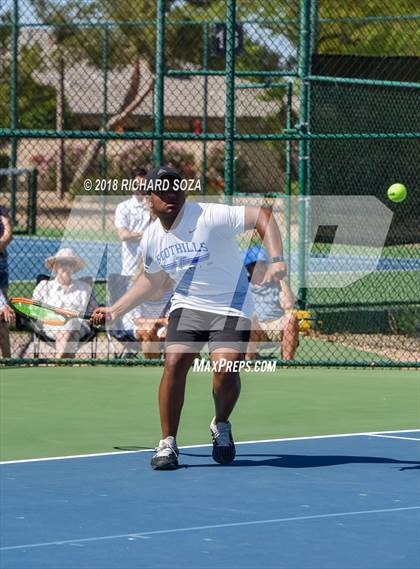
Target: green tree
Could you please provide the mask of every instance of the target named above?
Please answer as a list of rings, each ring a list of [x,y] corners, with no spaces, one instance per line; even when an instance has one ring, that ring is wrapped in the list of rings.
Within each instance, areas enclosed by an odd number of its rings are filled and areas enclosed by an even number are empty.
[[[31,0],[38,18],[54,27],[57,18],[61,19],[61,27],[72,26],[72,32],[60,42],[62,50],[68,54],[67,60],[69,65],[78,60],[84,60],[97,69],[103,69],[104,31],[99,28],[83,29],[76,25],[80,22],[107,22],[113,24],[108,36],[109,44],[108,70],[114,70],[131,68],[131,75],[127,86],[120,86],[126,91],[120,108],[109,117],[104,129],[111,130],[124,125],[127,120],[153,90],[155,80],[156,0],[104,0],[100,2],[93,0],[73,0],[65,2],[56,0]],[[224,0],[187,2],[166,0],[167,19],[165,56],[167,68],[189,65],[200,65],[202,60],[202,21],[225,18],[226,4]],[[280,58],[275,49],[271,49],[245,34],[246,55],[238,59],[238,68],[258,67],[268,69],[279,66]],[[94,160],[101,146],[101,141],[93,141],[76,171],[71,184],[76,184],[82,179]],[[212,68],[224,68],[224,58],[213,57]],[[180,20],[188,22],[183,25],[174,23]],[[137,24],[146,21],[144,25]]]
[[[42,71],[42,56],[40,47],[36,45],[22,47],[19,56],[19,70],[17,86],[18,96],[17,112],[19,128],[28,129],[50,129],[55,127],[54,120],[56,92],[52,86],[46,85],[37,80],[35,71]],[[4,66],[0,74],[0,126],[9,127],[11,122],[11,111],[10,106],[11,90],[10,79],[11,75],[10,60]],[[67,103],[64,103],[64,114],[70,118],[70,112]]]
[[[320,53],[354,55],[377,56],[420,56],[420,25],[418,3],[414,0],[353,0],[349,2],[344,2],[337,0],[318,0],[317,46]],[[297,0],[290,3],[282,2],[282,10],[285,17],[290,18],[298,17],[299,12]],[[298,27],[291,26],[285,30],[285,35],[297,48],[299,35]],[[261,10],[261,17],[269,17],[272,13],[271,8],[264,3]]]

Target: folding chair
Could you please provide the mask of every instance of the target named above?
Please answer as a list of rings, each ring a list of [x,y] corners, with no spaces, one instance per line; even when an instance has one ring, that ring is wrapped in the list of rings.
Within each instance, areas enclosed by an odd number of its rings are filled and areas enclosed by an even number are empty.
[[[123,329],[122,317],[113,322],[112,329],[106,331],[108,342],[108,356],[112,348],[114,358],[123,358],[136,357],[140,349],[140,343],[135,337],[132,331]],[[112,305],[127,292],[130,284],[131,277],[118,274],[108,274],[107,291],[108,303]],[[114,340],[117,340],[122,347],[115,346]]]

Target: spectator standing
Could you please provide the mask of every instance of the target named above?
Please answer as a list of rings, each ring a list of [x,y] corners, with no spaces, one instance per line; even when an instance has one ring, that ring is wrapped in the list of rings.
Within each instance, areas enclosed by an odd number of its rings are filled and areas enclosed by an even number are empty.
[[[10,358],[11,356],[10,344],[9,331],[9,324],[15,321],[15,315],[13,310],[8,306],[6,298],[2,290],[0,288],[0,351],[3,358]]]
[[[9,282],[8,263],[8,259],[7,248],[13,238],[13,233],[11,221],[6,207],[0,205],[0,350],[4,358],[11,356],[9,332],[9,323],[14,321],[14,314],[7,304],[7,294]]]
[[[150,211],[147,204],[145,191],[137,190],[131,198],[120,203],[116,208],[114,224],[117,230],[118,236],[122,243],[122,270],[121,274],[128,277],[133,277],[137,271],[140,258],[140,245],[143,234],[150,222]],[[141,169],[135,177],[139,181],[145,178],[147,170]],[[129,279],[127,279],[127,285],[129,285]]]
[[[13,238],[12,224],[6,207],[0,205],[0,288],[3,292],[5,297],[7,298],[7,292],[9,281],[7,248]]]

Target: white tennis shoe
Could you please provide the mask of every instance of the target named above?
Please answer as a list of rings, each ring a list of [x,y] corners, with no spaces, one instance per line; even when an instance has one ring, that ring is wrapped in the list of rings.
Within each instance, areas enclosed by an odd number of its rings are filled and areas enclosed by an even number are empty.
[[[178,468],[178,459],[179,451],[174,437],[170,436],[160,441],[158,447],[155,449],[156,451],[151,460],[151,467],[155,470],[172,470]]]
[[[215,462],[226,465],[232,463],[236,455],[235,445],[233,439],[231,429],[231,424],[229,421],[225,422],[216,422],[214,417],[210,425],[211,436],[213,443],[213,451],[212,455]]]

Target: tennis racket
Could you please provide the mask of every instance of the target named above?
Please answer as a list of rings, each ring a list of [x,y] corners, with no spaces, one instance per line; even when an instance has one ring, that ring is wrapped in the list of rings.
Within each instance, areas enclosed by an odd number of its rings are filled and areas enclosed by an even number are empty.
[[[13,297],[9,299],[9,304],[16,313],[26,319],[40,322],[45,325],[54,326],[62,326],[69,320],[73,318],[78,318],[86,320],[90,320],[92,315],[87,313],[55,307],[32,299],[19,297]]]

